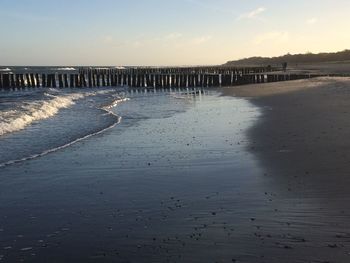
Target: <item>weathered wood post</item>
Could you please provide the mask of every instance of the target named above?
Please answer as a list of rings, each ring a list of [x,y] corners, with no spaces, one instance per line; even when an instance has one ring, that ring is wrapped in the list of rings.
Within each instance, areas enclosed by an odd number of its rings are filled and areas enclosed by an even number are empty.
[[[98,73],[96,73],[96,87],[100,87],[101,86],[100,79],[100,74]]]
[[[74,74],[70,74],[69,76],[70,82],[70,88],[74,88],[75,87],[74,84]]]
[[[36,83],[36,87],[39,87],[37,88],[41,87],[41,85],[39,75],[37,72],[35,75]]]
[[[19,88],[21,86],[20,79],[20,75],[19,74],[15,74],[14,80],[15,78],[14,84],[16,85],[13,85],[17,88]]]
[[[53,88],[56,88],[57,87],[56,80],[56,74],[52,74],[52,78]]]
[[[105,75],[102,73],[100,77],[102,82],[102,87],[105,87],[106,85],[105,79]]]
[[[36,87],[36,82],[35,77],[33,73],[30,74],[31,83],[31,87],[34,87],[32,88]]]
[[[59,86],[59,88],[63,88],[64,87],[62,74],[58,74]]]
[[[41,77],[41,81],[42,87],[47,87],[46,78],[46,74],[42,74]]]
[[[15,78],[14,74],[10,74],[10,88],[15,89],[16,87]]]
[[[4,74],[3,77],[3,87],[5,90],[9,90],[11,88],[10,85],[10,75],[8,74]]]
[[[83,87],[87,87],[88,86],[87,83],[86,78],[84,73],[83,73],[81,74],[80,75],[81,86]]]
[[[63,75],[64,83],[64,87],[68,88],[69,86],[68,81],[68,77],[66,73]]]
[[[74,79],[75,87],[80,87],[79,76],[78,74],[74,74]]]
[[[92,76],[91,71],[89,71],[88,74],[88,85],[89,87],[93,87]]]
[[[31,81],[29,73],[26,73],[25,76],[25,81],[23,82],[23,86],[26,87],[32,87]]]

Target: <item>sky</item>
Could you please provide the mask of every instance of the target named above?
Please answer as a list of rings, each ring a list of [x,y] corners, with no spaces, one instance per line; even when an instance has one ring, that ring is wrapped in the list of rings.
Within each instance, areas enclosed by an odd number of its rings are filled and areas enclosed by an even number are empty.
[[[138,65],[158,66],[163,65],[212,65],[221,64],[227,61],[253,56],[276,56],[288,53],[325,52],[339,51],[350,48],[350,0],[263,0],[143,0],[0,0],[0,65],[95,65],[99,66]]]

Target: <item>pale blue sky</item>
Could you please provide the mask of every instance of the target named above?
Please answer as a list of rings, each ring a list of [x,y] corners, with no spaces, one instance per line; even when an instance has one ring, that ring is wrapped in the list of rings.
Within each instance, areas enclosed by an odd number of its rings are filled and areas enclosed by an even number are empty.
[[[254,0],[123,0],[0,0],[0,65],[181,65],[220,64],[229,60],[252,56],[272,56],[288,53],[298,53],[342,50],[350,47],[350,0],[287,0],[283,1],[271,0],[260,1]]]

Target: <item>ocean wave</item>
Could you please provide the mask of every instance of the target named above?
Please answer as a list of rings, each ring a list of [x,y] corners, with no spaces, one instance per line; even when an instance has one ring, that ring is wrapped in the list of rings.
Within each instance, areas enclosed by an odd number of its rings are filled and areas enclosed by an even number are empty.
[[[0,71],[6,71],[7,72],[12,70],[9,68],[2,68],[4,69],[0,69]]]
[[[122,118],[118,116],[118,117],[117,121],[110,126],[94,133],[92,133],[77,139],[61,146],[46,150],[38,154],[34,154],[20,159],[8,161],[4,163],[0,163],[0,168],[18,163],[38,158],[46,155],[66,148],[81,141],[91,137],[102,133],[112,128],[116,125],[120,123],[121,119]]]
[[[23,129],[35,121],[46,119],[53,116],[57,114],[59,110],[63,108],[67,108],[73,105],[75,101],[84,97],[84,94],[76,94],[64,95],[58,96],[50,94],[45,94],[45,96],[49,100],[40,100],[28,102],[25,102],[17,108],[6,111],[0,112],[0,136],[9,133],[21,130]]]
[[[119,98],[115,100],[111,103],[111,104],[104,107],[100,108],[101,110],[105,111],[105,113],[110,115],[114,117],[116,121],[110,125],[92,133],[86,135],[73,140],[72,141],[60,146],[49,149],[42,152],[41,153],[33,154],[29,156],[14,160],[7,161],[3,163],[0,163],[0,168],[1,168],[19,163],[30,160],[38,158],[57,151],[64,149],[84,140],[85,140],[93,136],[95,136],[101,134],[114,127],[121,122],[122,118],[110,110],[111,108],[115,107],[118,103],[129,100],[128,98]]]
[[[130,100],[129,98],[122,98],[118,97],[118,98],[114,100],[109,104],[101,108],[101,109],[105,110],[109,112],[109,109],[116,107],[120,102],[124,102]]]
[[[19,106],[15,109],[0,112],[0,136],[21,130],[25,128],[35,121],[43,120],[51,117],[57,114],[61,109],[68,108],[75,104],[75,100],[76,101],[85,97],[108,94],[116,91],[113,90],[106,90],[90,92],[69,94],[64,95],[60,95],[58,90],[53,89],[47,91],[51,93],[44,93],[45,100],[39,100],[27,102],[24,102]]]
[[[62,71],[72,71],[77,70],[75,68],[71,67],[64,67],[60,68],[57,68],[57,70]]]

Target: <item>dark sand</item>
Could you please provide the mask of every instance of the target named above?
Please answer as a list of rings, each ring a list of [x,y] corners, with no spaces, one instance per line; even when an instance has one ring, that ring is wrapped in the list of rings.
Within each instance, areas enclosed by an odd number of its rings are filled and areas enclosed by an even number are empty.
[[[349,147],[350,79],[321,78],[317,79],[230,88],[223,89],[223,94],[228,96],[210,95],[184,100],[149,94],[120,105],[117,110],[124,118],[120,125],[100,135],[38,159],[0,169],[0,262],[235,262],[254,263],[335,262],[346,263],[350,261],[350,238]],[[249,102],[230,95],[248,98]]]
[[[278,199],[289,194],[289,198],[294,198],[300,201],[299,206],[310,207],[303,211],[298,211],[298,217],[300,221],[308,221],[309,229],[304,229],[303,238],[303,246],[294,247],[294,252],[287,251],[286,255],[290,255],[291,262],[350,262],[350,190],[350,78],[325,78],[246,86],[223,89],[223,94],[249,98],[251,102],[263,109],[263,114],[259,122],[249,130],[250,143],[249,149],[261,162],[266,171],[266,176],[270,177],[275,183],[279,182],[285,187],[285,191],[281,190],[277,193]],[[281,214],[276,214],[276,220],[280,219]],[[290,211],[291,215],[297,211]],[[294,230],[300,227],[295,225]]]

